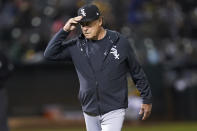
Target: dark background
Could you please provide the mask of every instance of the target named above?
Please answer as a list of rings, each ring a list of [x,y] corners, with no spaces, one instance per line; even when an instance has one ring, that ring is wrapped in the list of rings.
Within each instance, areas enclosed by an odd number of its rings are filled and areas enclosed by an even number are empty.
[[[105,27],[114,30],[116,30],[127,36],[134,50],[150,81],[153,94],[153,106],[152,119],[161,120],[197,120],[197,106],[196,102],[197,98],[197,63],[196,59],[197,53],[197,2],[194,0],[140,0],[101,0],[95,1],[101,10],[105,20]],[[74,66],[69,62],[48,62],[43,57],[43,53],[46,46],[51,37],[60,29],[69,18],[77,15],[77,10],[81,5],[91,1],[73,0],[47,0],[43,1],[39,0],[0,0],[0,47],[13,63],[15,68],[5,85],[8,91],[9,105],[9,116],[21,116],[42,115],[44,110],[47,105],[54,104],[63,106],[67,110],[80,110],[80,106],[77,98],[79,85]],[[80,31],[71,32],[69,38],[76,36]]]

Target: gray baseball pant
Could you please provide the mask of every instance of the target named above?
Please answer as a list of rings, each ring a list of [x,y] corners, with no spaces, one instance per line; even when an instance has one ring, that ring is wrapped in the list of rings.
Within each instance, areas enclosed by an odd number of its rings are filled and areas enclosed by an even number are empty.
[[[84,115],[86,126],[87,131],[121,131],[121,130],[125,116],[125,113],[126,109],[117,109],[119,110],[114,110],[107,113],[103,115],[96,116],[88,115],[87,113],[83,113]]]

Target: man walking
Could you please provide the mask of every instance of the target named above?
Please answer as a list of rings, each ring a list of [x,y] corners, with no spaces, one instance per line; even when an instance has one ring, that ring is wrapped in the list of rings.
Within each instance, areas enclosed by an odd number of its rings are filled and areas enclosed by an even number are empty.
[[[151,112],[152,106],[151,102],[152,96],[148,81],[143,70],[137,61],[127,39],[118,32],[102,28],[103,20],[99,10],[96,6],[92,4],[82,6],[78,11],[78,16],[68,20],[65,25],[50,41],[44,53],[45,57],[50,60],[71,60],[74,64],[80,83],[79,98],[82,108],[85,120],[87,131],[121,131],[125,114],[125,110],[128,106],[128,98],[127,75],[128,71],[130,73],[132,78],[141,94],[143,101],[139,114],[143,115],[142,120],[144,120],[148,118]],[[77,24],[81,25],[82,34],[71,40],[65,41],[70,32],[76,29]]]

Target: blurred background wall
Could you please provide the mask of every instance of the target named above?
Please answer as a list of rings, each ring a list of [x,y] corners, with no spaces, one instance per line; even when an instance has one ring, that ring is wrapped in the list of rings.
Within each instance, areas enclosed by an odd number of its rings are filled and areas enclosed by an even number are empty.
[[[197,106],[196,102],[197,98],[197,63],[196,59],[197,55],[197,0],[103,0],[94,1],[99,7],[105,19],[105,27],[114,30],[116,30],[127,36],[140,62],[144,68],[150,82],[153,94],[153,110],[151,119],[156,120],[197,120]],[[31,116],[35,115],[48,116],[47,111],[51,109],[55,109],[59,108],[70,111],[76,110],[80,110],[80,106],[77,98],[79,85],[77,75],[71,62],[48,62],[43,57],[43,53],[46,46],[51,37],[60,29],[69,18],[77,15],[77,9],[83,4],[92,1],[72,0],[0,0],[0,49],[7,55],[14,65],[14,70],[5,85],[8,91],[9,106],[8,111],[9,116]],[[128,82],[130,89],[130,97],[139,96],[132,82]],[[70,33],[69,38],[76,36],[80,31],[78,30]]]

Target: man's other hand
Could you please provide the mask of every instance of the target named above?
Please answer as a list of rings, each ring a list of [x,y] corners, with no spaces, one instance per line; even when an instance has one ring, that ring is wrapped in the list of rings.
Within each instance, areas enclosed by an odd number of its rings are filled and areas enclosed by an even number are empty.
[[[152,104],[142,104],[141,107],[139,114],[139,115],[143,115],[142,118],[142,120],[145,120],[150,116],[152,108]]]

